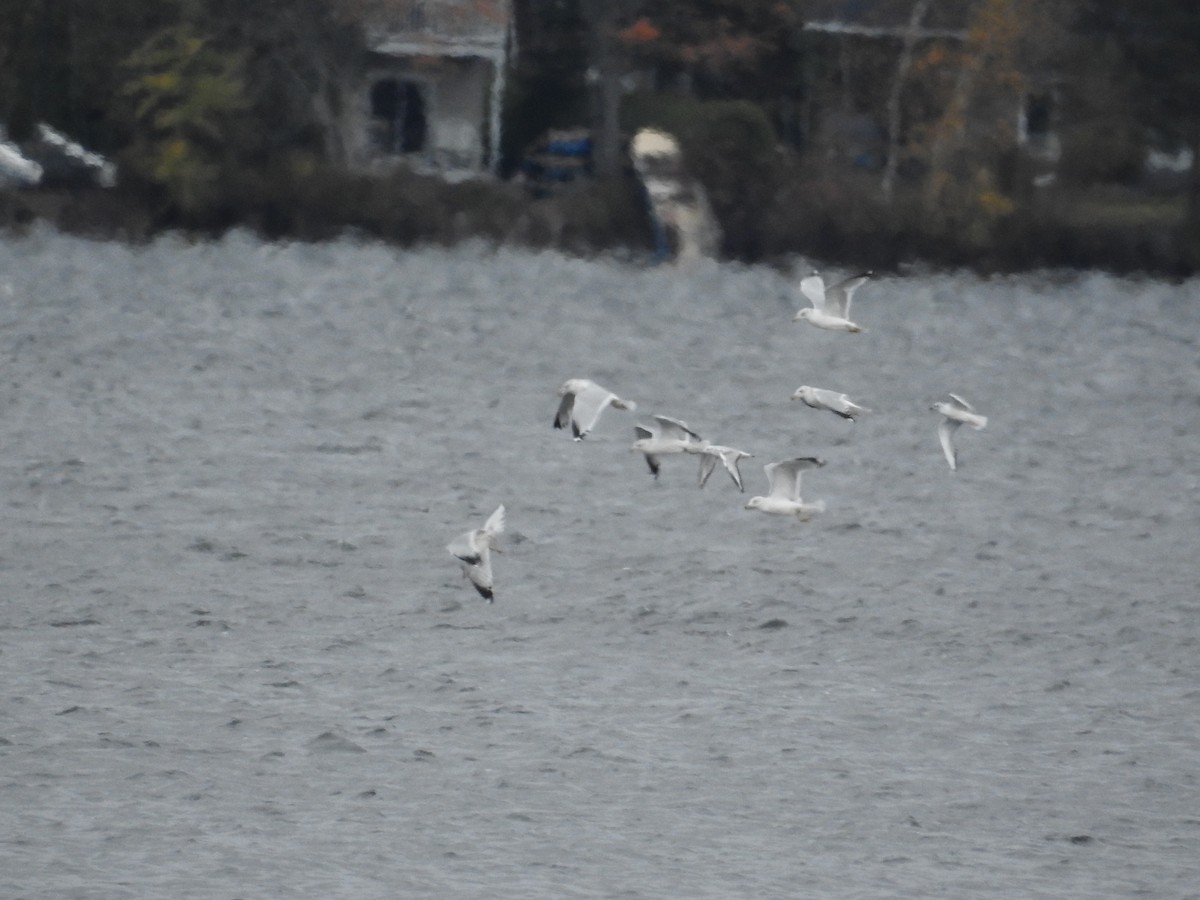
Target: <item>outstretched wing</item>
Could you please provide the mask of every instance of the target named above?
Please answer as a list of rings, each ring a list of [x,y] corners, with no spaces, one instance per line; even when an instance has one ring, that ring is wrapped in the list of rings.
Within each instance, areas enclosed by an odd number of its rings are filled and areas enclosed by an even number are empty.
[[[949,396],[956,405],[965,411],[970,412],[974,412],[974,407],[962,397],[953,393],[948,393]]]
[[[483,597],[490,603],[495,599],[493,590],[494,584],[490,559],[490,555],[485,547],[482,552],[480,561],[476,564],[463,566],[464,573],[479,593]]]
[[[649,453],[644,453],[644,457],[651,473],[656,480],[658,478],[660,470],[660,464],[658,461],[657,457]]]
[[[740,492],[744,492],[744,488],[739,468],[739,463],[744,454],[734,450],[722,452],[720,456],[723,465]]]
[[[768,496],[785,500],[793,500],[798,487],[794,474],[786,468],[784,462],[775,462],[763,466],[767,475],[770,487]]]
[[[617,397],[609,391],[590,382],[585,389],[576,394],[571,416],[573,428],[577,438],[582,439],[594,428],[602,412]]]
[[[803,471],[824,465],[823,460],[813,457],[791,459],[769,464],[765,467],[771,484],[770,496],[801,502],[801,475]]]
[[[502,503],[489,517],[486,522],[482,531],[494,537],[504,532],[506,520],[506,510]]]
[[[814,271],[811,275],[801,280],[800,285],[801,291],[817,310],[824,311],[826,306],[826,291],[822,277]]]
[[[655,415],[654,419],[658,423],[660,435],[664,438],[675,439],[686,441],[692,440],[703,441],[700,435],[693,431],[687,424],[680,420],[665,416]]]
[[[871,278],[872,272],[865,272],[845,279],[826,290],[826,303],[827,311],[842,318],[849,318],[850,306],[854,292]]]
[[[570,392],[566,392],[562,396],[554,418],[553,427],[556,429],[561,429],[565,427],[571,419],[571,415],[575,400],[575,395]]]
[[[960,425],[959,421],[947,418],[943,418],[938,427],[939,440],[944,454],[951,469],[956,471],[957,465],[957,454],[953,442],[953,435]]]
[[[717,457],[709,452],[700,453],[699,481],[699,485],[702,489],[714,470],[717,462]]]

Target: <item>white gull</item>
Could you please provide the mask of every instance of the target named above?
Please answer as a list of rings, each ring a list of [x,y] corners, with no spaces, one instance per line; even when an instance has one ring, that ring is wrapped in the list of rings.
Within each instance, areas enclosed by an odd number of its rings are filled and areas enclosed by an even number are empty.
[[[871,277],[872,273],[868,272],[853,276],[827,288],[822,277],[815,271],[800,282],[800,290],[811,302],[813,306],[800,309],[794,316],[794,321],[805,320],[816,327],[828,330],[861,333],[862,328],[849,319],[851,302],[854,292]]]
[[[824,460],[812,456],[774,462],[763,466],[771,486],[768,495],[753,497],[745,504],[745,509],[757,509],[766,513],[781,515],[794,515],[802,521],[810,519],[814,514],[824,512],[826,507],[823,500],[812,503],[804,503],[801,496],[801,476],[803,471],[825,465]]]
[[[502,503],[489,517],[483,527],[469,531],[456,538],[447,546],[447,550],[459,560],[464,576],[470,580],[480,595],[490,603],[494,602],[494,584],[489,552],[495,548],[498,553],[497,538],[505,529],[505,508]]]
[[[816,409],[826,409],[843,418],[853,421],[857,415],[868,412],[869,410],[851,401],[846,394],[826,389],[818,388],[802,384],[792,395],[791,399],[803,401],[807,406]]]
[[[653,476],[657,479],[660,468],[658,457],[662,455],[685,453],[699,453],[705,444],[704,440],[685,423],[680,420],[665,416],[654,415],[654,425],[646,426],[641,424],[634,426],[637,438],[631,447],[631,451],[638,451],[644,454],[648,466]]]
[[[743,483],[738,466],[741,459],[751,458],[752,454],[730,447],[706,443],[697,449],[686,451],[700,454],[699,484],[702,489],[715,469],[718,460],[722,464],[739,490],[744,492]]]
[[[561,398],[553,423],[555,429],[562,429],[569,423],[575,440],[579,441],[585,438],[595,426],[603,410],[610,405],[618,409],[636,411],[636,403],[622,399],[610,391],[587,379],[573,378],[566,381],[557,392]]]
[[[960,396],[949,392],[950,402],[937,402],[930,408],[945,417],[938,425],[938,434],[942,449],[951,469],[957,471],[957,452],[953,442],[953,435],[961,425],[966,424],[977,430],[983,429],[987,423],[987,417],[977,414],[972,406]]]

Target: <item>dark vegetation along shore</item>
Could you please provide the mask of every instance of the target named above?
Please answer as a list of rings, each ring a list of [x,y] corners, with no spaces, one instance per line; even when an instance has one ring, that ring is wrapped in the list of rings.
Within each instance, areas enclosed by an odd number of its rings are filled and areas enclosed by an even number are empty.
[[[248,228],[268,238],[318,241],[353,233],[403,245],[426,243],[449,244],[468,238],[586,255],[609,250],[649,255],[655,245],[642,191],[633,176],[590,181],[549,197],[534,197],[519,185],[494,180],[452,184],[430,176],[401,171],[382,178],[329,169],[275,184],[260,184],[248,191],[231,184],[229,196],[216,212],[197,221],[185,216],[160,216],[143,195],[125,189],[43,190],[0,193],[0,222],[17,234],[38,220],[48,222],[64,232],[99,238],[141,241],[167,229],[214,237],[233,227]],[[1048,199],[1045,206],[1005,217],[985,233],[938,228],[918,216],[880,204],[859,181],[804,171],[802,162],[786,158],[760,182],[716,183],[718,196],[740,190],[773,196],[767,207],[744,207],[732,201],[717,207],[726,258],[774,262],[798,253],[848,265],[869,264],[887,270],[918,259],[937,266],[970,268],[982,271],[1017,271],[1041,267],[1072,267],[1183,276],[1196,272],[1200,260],[1193,231],[1183,224],[1178,200],[1120,189]]]
[[[351,233],[404,245],[476,239],[583,254],[610,251],[649,255],[657,248],[646,197],[628,158],[628,139],[642,127],[660,128],[678,137],[687,169],[705,190],[719,227],[722,258],[773,264],[801,254],[835,263],[893,270],[912,261],[992,272],[1068,266],[1185,277],[1200,268],[1200,206],[1194,152],[1200,130],[1200,90],[1190,60],[1200,14],[1133,2],[962,0],[846,4],[821,0],[676,3],[666,12],[633,2],[364,2],[308,0],[298,4],[264,3],[250,13],[221,2],[113,3],[102,11],[63,10],[48,2],[0,2],[0,11],[16,26],[0,39],[0,124],[14,147],[43,120],[118,163],[117,186],[100,188],[50,180],[36,187],[0,186],[0,227],[18,231],[41,219],[71,233],[139,241],[169,229],[205,237],[242,227],[272,239],[316,241]],[[504,26],[503,109],[479,133],[500,133],[464,176],[450,177],[417,152],[369,158],[330,123],[345,121],[364,73],[379,64],[369,23],[432,29],[432,6]],[[563,127],[585,135],[590,152],[576,179],[531,180],[529,161],[540,138]]]

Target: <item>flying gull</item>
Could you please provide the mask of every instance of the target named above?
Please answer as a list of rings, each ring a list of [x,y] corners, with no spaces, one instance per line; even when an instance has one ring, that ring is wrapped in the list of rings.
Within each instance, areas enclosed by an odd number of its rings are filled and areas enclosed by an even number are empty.
[[[826,507],[823,500],[812,503],[804,503],[801,498],[801,476],[803,471],[825,465],[824,460],[812,456],[774,462],[763,466],[771,486],[768,495],[753,497],[745,504],[745,509],[757,509],[767,513],[782,515],[794,515],[802,521],[810,520],[814,514],[824,512]]]
[[[937,402],[930,408],[946,417],[939,423],[938,434],[942,449],[951,469],[957,471],[957,452],[953,442],[953,435],[962,424],[966,424],[977,430],[983,429],[987,423],[987,417],[977,414],[969,403],[959,395],[949,392],[950,402]]]
[[[826,409],[843,418],[853,421],[860,414],[869,412],[869,410],[851,401],[846,394],[802,384],[792,395],[791,399],[803,401],[807,406],[816,409]]]
[[[634,427],[637,437],[630,450],[642,452],[652,475],[657,479],[660,468],[658,457],[662,455],[684,453],[699,453],[705,444],[704,440],[684,422],[667,416],[654,415],[654,424],[648,427],[640,424]]]
[[[752,454],[730,447],[706,443],[697,449],[687,450],[700,455],[699,485],[702,489],[714,470],[718,461],[722,464],[739,490],[744,492],[743,483],[738,466],[741,459],[751,458]]]
[[[610,405],[615,408],[632,411],[636,409],[636,404],[632,401],[626,401],[606,389],[587,379],[575,378],[566,381],[559,390],[560,401],[553,423],[555,429],[563,429],[569,422],[575,441],[582,441],[595,426],[603,410]]]
[[[497,538],[505,529],[505,508],[502,504],[491,514],[482,528],[471,530],[454,539],[447,547],[448,551],[459,560],[464,576],[470,580],[480,595],[490,603],[494,602],[493,577],[490,559],[490,551],[495,548],[498,553]]]
[[[800,282],[800,290],[811,302],[813,306],[800,309],[794,316],[794,321],[805,320],[819,328],[836,331],[861,332],[862,328],[849,319],[851,301],[854,292],[872,276],[871,272],[855,275],[827,288],[822,277],[815,271]]]

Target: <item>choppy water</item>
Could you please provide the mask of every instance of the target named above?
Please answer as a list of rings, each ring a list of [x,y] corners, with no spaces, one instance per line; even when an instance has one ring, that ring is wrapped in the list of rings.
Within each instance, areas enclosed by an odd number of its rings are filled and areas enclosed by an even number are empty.
[[[1200,284],[1043,274],[987,280],[961,274],[882,279],[858,292],[854,316],[869,332],[839,336],[789,321],[800,300],[777,272],[711,263],[685,272],[481,248],[403,252],[375,245],[270,246],[243,235],[196,247],[170,238],[136,249],[42,233],[0,241],[0,476],[0,895],[13,898],[304,897],[1200,897],[1200,470]],[[633,416],[612,410],[582,445],[549,428],[559,383],[588,375],[653,412],[679,416],[712,440],[750,449],[743,497],[719,471],[698,491],[694,459],[667,458],[658,483],[630,450]],[[829,511],[806,525],[742,509],[768,460],[814,453],[829,464],[805,478],[806,499],[825,499]],[[497,604],[480,603],[444,547],[504,501],[511,531],[497,558]],[[985,432],[960,431],[961,471],[946,468],[928,406],[953,389],[990,417]],[[787,400],[801,382],[844,390],[876,411],[855,425]]]

